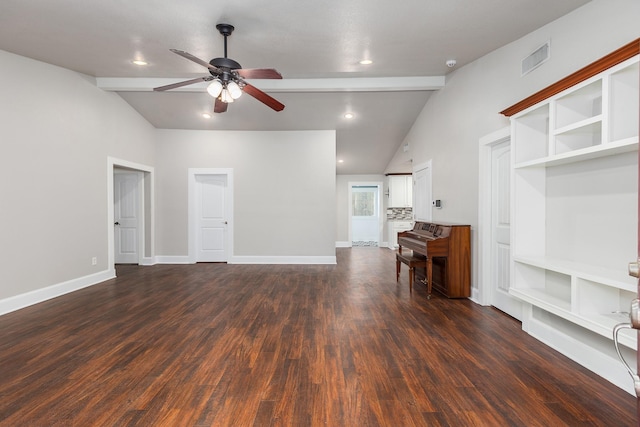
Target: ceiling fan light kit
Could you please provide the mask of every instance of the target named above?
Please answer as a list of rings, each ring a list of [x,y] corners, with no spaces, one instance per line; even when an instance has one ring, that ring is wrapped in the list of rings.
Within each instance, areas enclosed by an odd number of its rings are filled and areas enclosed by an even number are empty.
[[[222,82],[220,80],[216,79],[207,87],[207,91],[212,97],[217,98],[220,94],[223,88]]]
[[[204,81],[212,81],[207,88],[207,92],[216,99],[214,109],[217,114],[227,111],[227,105],[240,97],[243,92],[247,92],[251,96],[276,111],[282,111],[285,106],[274,98],[247,82],[243,79],[282,79],[281,73],[274,69],[243,69],[238,62],[227,57],[227,38],[234,30],[233,25],[220,23],[215,26],[224,38],[224,57],[211,59],[208,63],[194,56],[187,52],[176,49],[170,49],[172,52],[207,68],[211,75],[155,88],[154,91],[164,91]]]
[[[229,93],[229,94],[233,99],[237,99],[241,96],[242,92],[242,91],[240,87],[235,81],[232,81],[228,83],[226,88]]]

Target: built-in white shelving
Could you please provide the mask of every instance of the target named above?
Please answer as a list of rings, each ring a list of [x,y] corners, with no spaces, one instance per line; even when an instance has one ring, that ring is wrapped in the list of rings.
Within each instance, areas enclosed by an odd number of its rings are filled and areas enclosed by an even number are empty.
[[[638,187],[638,146],[640,79],[638,55],[512,116],[512,261],[510,294],[529,305],[522,327],[536,329],[544,341],[559,349],[571,349],[571,343],[578,345],[582,364],[607,365],[601,361],[614,356],[612,341],[610,350],[603,340],[611,340],[613,327],[617,324],[629,321],[628,312],[631,300],[637,296],[637,282],[627,274],[627,264],[636,258]],[[637,348],[636,331],[621,331],[620,342],[632,352]]]

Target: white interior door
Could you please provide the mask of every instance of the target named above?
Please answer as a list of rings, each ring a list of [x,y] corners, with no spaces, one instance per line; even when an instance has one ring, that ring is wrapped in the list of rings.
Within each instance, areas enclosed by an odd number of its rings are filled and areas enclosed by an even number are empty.
[[[227,175],[196,175],[196,208],[197,214],[196,237],[196,262],[227,262],[227,225],[226,210]]]
[[[415,220],[430,222],[432,218],[432,203],[431,205],[432,196],[431,192],[432,186],[432,172],[430,162],[427,164],[414,167],[413,176],[414,181],[413,194],[413,211]]]
[[[492,305],[519,320],[522,320],[521,303],[509,295],[510,277],[510,168],[511,163],[510,142],[508,141],[492,147],[491,156],[491,244],[490,266],[491,270],[490,276],[492,287]]]
[[[114,246],[115,254],[114,261],[118,264],[135,264],[139,263],[139,250],[141,213],[140,192],[140,187],[141,174],[137,172],[114,171]]]

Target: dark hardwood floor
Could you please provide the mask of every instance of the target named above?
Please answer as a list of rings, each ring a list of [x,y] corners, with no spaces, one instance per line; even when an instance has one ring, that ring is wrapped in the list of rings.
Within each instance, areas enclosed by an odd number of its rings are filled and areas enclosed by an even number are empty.
[[[0,317],[0,426],[473,426],[636,426],[635,398],[523,333],[520,323],[492,308],[479,306],[468,300],[448,300],[436,294],[427,301],[425,285],[418,283],[409,294],[407,268],[403,268],[400,284],[396,286],[394,252],[380,248],[337,249],[338,266],[227,265],[223,264],[120,266],[116,279]]]

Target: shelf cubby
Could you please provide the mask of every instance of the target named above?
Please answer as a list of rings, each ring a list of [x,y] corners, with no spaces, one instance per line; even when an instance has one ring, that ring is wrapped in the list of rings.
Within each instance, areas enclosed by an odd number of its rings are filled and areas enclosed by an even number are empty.
[[[609,130],[608,141],[618,141],[636,138],[637,142],[638,129],[640,126],[638,113],[639,109],[640,98],[638,95],[640,82],[638,77],[639,73],[639,68],[638,57],[631,60],[628,64],[623,64],[622,68],[611,73],[609,80]]]
[[[558,155],[600,145],[602,142],[602,128],[601,115],[598,115],[572,125],[567,127],[556,133],[554,140],[555,141],[553,153]]]
[[[597,78],[589,83],[585,82],[583,86],[578,89],[572,90],[563,95],[561,94],[555,101],[556,110],[555,123],[555,129],[559,129],[593,118],[602,114],[602,78]]]
[[[520,163],[547,157],[549,154],[549,119],[550,115],[548,103],[534,109],[514,123],[513,133],[518,138],[522,138],[529,143],[515,148],[515,159],[516,163]]]

